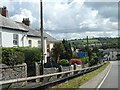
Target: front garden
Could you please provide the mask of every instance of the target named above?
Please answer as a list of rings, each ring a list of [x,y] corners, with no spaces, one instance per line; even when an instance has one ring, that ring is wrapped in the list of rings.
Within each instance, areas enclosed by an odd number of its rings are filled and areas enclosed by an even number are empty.
[[[60,65],[65,66],[69,66],[76,63],[76,64],[81,65],[84,67],[86,65],[91,66],[101,63],[102,59],[103,55],[104,56],[100,50],[96,47],[89,47],[89,49],[88,49],[85,47],[80,48],[79,52],[76,52],[71,49],[72,46],[71,46],[70,42],[66,41],[68,40],[62,40],[64,41],[55,43],[53,48],[50,53],[50,63],[52,63],[52,65],[58,67]],[[11,48],[2,48],[2,63],[8,65],[12,65],[12,66],[14,65],[21,64],[25,62],[25,63],[40,62],[42,53],[41,52],[40,48],[22,47],[13,47]],[[88,55],[80,57],[76,54],[80,52],[81,53],[88,53]],[[50,65],[49,67],[51,67]]]

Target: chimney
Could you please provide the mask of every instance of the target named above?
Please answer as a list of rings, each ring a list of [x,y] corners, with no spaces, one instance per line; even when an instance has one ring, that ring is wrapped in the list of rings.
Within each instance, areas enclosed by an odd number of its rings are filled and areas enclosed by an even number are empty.
[[[4,6],[3,8],[0,8],[0,14],[3,16],[8,17],[8,12],[7,7]]]
[[[28,26],[30,26],[30,22],[29,18],[23,18],[22,24],[23,23]]]

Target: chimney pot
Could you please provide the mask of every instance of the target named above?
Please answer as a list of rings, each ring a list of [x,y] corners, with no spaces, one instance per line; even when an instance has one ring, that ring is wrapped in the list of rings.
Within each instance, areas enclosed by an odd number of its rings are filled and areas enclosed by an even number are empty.
[[[3,16],[7,17],[8,16],[8,12],[7,7],[3,6],[3,8],[0,8],[0,14]]]
[[[23,18],[22,24],[23,23],[28,26],[30,26],[30,22],[29,18]]]
[[[5,6],[3,6],[3,9],[7,9],[7,7]]]

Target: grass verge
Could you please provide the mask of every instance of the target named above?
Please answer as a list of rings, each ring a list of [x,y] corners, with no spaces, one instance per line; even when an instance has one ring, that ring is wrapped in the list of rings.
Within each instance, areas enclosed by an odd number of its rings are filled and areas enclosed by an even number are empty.
[[[82,76],[77,77],[71,80],[65,82],[61,84],[59,84],[53,87],[56,88],[78,88],[89,80],[91,79],[105,69],[109,64],[109,62],[106,63],[106,64],[94,71],[86,74]]]

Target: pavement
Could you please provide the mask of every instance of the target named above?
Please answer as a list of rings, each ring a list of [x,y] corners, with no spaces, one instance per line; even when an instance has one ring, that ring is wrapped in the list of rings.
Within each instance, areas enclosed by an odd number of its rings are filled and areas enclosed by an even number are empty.
[[[94,77],[84,84],[79,87],[82,88],[97,88],[98,86],[105,76],[110,69],[112,65],[111,62],[104,70]]]

